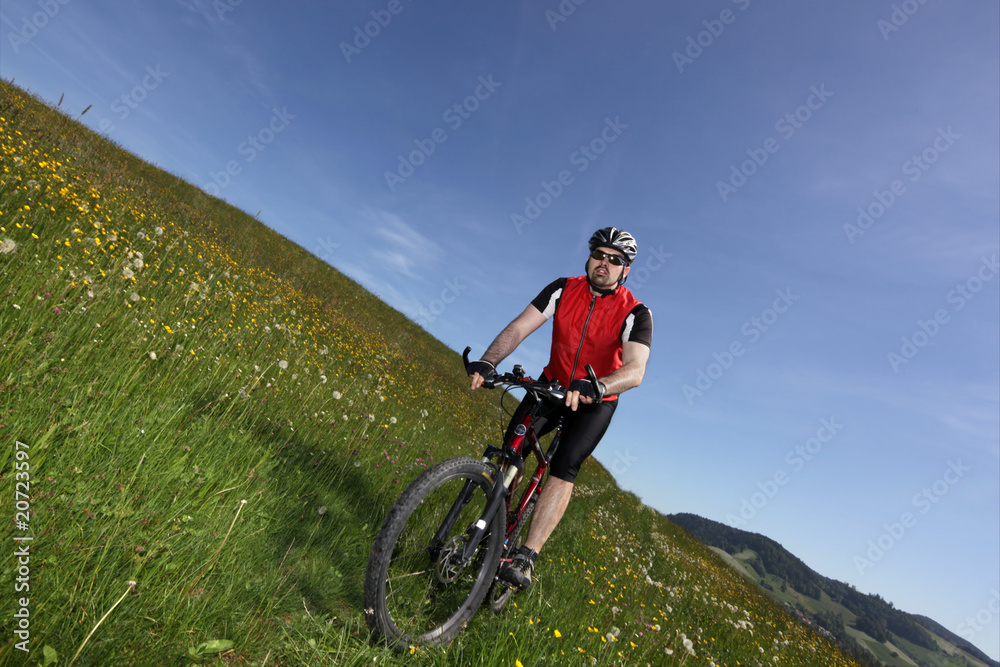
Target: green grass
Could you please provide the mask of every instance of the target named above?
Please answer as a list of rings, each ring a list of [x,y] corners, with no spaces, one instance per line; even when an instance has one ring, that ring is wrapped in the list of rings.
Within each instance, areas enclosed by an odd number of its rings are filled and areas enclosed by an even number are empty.
[[[239,665],[489,665],[590,664],[847,665],[855,664],[786,614],[686,533],[621,489],[594,460],[583,469],[571,509],[541,558],[536,585],[496,617],[484,609],[446,649],[421,647],[402,657],[372,643],[362,617],[362,582],[369,549],[384,515],[406,484],[429,464],[454,455],[477,455],[499,432],[497,393],[468,391],[458,356],[344,276],[243,213],[136,158],[11,85],[1,83],[0,98],[0,490],[11,523],[7,538],[30,535],[30,652],[15,648],[18,564],[8,552],[1,565],[6,594],[0,597],[0,664],[184,665],[196,662]],[[14,526],[17,451],[28,453],[31,510],[28,530]]]

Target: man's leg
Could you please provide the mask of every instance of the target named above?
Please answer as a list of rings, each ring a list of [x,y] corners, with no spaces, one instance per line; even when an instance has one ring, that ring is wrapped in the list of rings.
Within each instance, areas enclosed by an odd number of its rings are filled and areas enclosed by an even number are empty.
[[[530,528],[528,539],[524,545],[536,552],[540,552],[542,548],[562,518],[568,506],[574,485],[574,483],[550,476],[537,502]]]
[[[571,497],[575,479],[581,465],[596,447],[606,430],[617,405],[617,400],[582,408],[566,427],[563,433],[563,441],[552,460],[549,477],[537,502],[527,542],[514,553],[512,560],[500,570],[500,578],[522,589],[530,586],[532,571],[539,552],[563,517]]]
[[[515,552],[511,561],[502,568],[499,574],[500,578],[523,590],[531,585],[531,575],[538,553],[562,518],[568,505],[574,484],[555,477],[550,476],[537,502],[527,542]]]
[[[564,515],[572,494],[575,479],[583,462],[590,456],[606,432],[618,403],[616,399],[591,406],[582,406],[565,427],[562,443],[553,458],[548,479],[538,500],[525,546],[537,553],[541,550]]]

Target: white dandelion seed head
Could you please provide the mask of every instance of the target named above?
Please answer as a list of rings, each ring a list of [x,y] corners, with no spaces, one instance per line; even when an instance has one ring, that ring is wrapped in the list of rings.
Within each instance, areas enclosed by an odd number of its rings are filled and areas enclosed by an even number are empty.
[[[321,375],[320,378],[322,384],[324,384],[327,382],[327,378],[325,375]]]
[[[12,252],[17,248],[17,244],[12,239],[4,237],[0,245],[0,253],[4,254],[8,254]]]
[[[156,360],[157,358],[155,351],[150,351],[148,357],[152,360]]]
[[[157,236],[162,236],[164,232],[163,228],[158,226],[154,228],[154,231]]]
[[[320,506],[317,511],[317,512],[320,516],[325,515],[327,511],[327,507],[325,506]]]
[[[396,417],[390,417],[389,422],[391,424],[396,424],[397,422],[397,421]]]
[[[140,300],[141,298],[139,294],[135,292],[132,292],[129,298],[132,302],[136,302]]]
[[[288,368],[288,363],[286,360],[282,360],[278,362],[278,366],[283,370]]]
[[[135,275],[133,271],[127,268],[123,269],[123,277],[127,279],[131,279]]]
[[[337,391],[332,392],[332,396],[335,400],[339,400],[343,397],[342,396],[341,392]]]

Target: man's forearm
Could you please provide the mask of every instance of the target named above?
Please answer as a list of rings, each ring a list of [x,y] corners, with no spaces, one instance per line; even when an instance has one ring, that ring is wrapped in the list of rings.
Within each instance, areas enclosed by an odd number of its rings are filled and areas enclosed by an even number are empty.
[[[524,337],[520,332],[515,322],[511,322],[494,340],[483,355],[482,359],[491,363],[496,366],[514,351],[519,344],[523,341]]]
[[[525,338],[540,327],[547,319],[534,305],[529,304],[521,314],[509,323],[490,345],[480,359],[491,363],[496,366],[512,353]]]
[[[637,363],[626,364],[600,380],[605,386],[605,395],[618,395],[625,391],[639,386],[643,378],[646,365]]]

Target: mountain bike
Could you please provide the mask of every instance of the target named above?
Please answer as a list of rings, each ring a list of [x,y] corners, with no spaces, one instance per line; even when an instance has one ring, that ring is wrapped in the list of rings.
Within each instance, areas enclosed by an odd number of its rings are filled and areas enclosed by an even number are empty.
[[[560,442],[566,389],[556,381],[540,382],[525,376],[523,367],[515,365],[510,373],[501,374],[483,383],[483,387],[521,388],[536,398],[534,406],[512,430],[500,447],[488,446],[480,459],[465,457],[450,458],[425,470],[404,491],[389,511],[374,542],[367,567],[364,586],[365,619],[376,639],[402,650],[411,645],[446,644],[466,626],[488,595],[492,611],[500,613],[515,589],[497,576],[500,567],[520,545],[520,534],[533,511],[551,460]],[[555,418],[554,436],[546,451],[542,450],[536,428],[541,419]],[[526,459],[533,455],[536,466],[519,498],[516,493],[524,479]],[[597,378],[588,364],[587,373],[596,388]],[[471,347],[462,352],[467,369]]]

